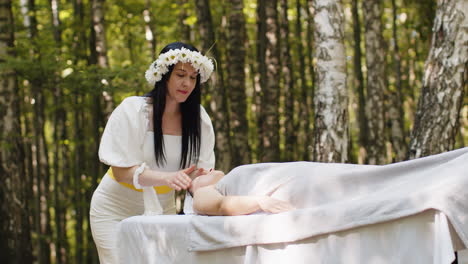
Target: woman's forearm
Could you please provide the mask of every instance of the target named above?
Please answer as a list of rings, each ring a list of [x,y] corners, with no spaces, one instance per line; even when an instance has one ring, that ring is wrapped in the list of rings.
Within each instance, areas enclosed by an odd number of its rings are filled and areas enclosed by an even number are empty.
[[[155,171],[147,168],[139,175],[139,184],[142,186],[159,186],[167,184],[165,181],[167,172],[163,172]],[[115,179],[119,182],[124,182],[129,184],[133,184],[133,176],[135,172],[139,166],[135,166],[127,168],[117,167],[111,167]]]
[[[251,196],[223,196],[215,189],[213,185],[199,188],[194,194],[194,200],[193,204],[195,212],[199,214],[212,215],[242,215],[252,213],[260,209],[259,201],[258,203],[257,198],[259,197]]]
[[[232,216],[237,215],[241,215],[250,214],[255,212],[261,209],[259,202],[259,197],[255,196],[224,196],[221,203],[220,208],[220,215]]]
[[[194,199],[193,204],[195,212],[200,214],[211,215],[229,216],[250,214],[260,210],[269,213],[278,213],[288,211],[295,208],[288,202],[280,200],[267,196],[224,196],[212,185],[198,189],[194,194],[193,199]]]
[[[289,211],[295,208],[289,202],[281,200],[267,196],[225,196],[221,204],[221,211],[220,209],[222,215],[241,215],[253,213],[257,211],[262,211],[268,213],[279,213]]]

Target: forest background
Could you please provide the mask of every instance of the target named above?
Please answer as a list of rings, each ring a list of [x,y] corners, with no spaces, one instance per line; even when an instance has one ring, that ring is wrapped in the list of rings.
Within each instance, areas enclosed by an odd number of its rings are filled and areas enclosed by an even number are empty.
[[[257,0],[193,0],[161,1],[139,0],[0,0],[0,138],[1,142],[0,175],[0,250],[7,263],[98,263],[97,256],[90,232],[88,217],[90,198],[107,167],[100,163],[97,154],[101,133],[112,110],[127,96],[142,95],[152,89],[145,81],[144,72],[165,45],[174,41],[190,42],[216,61],[217,68],[213,78],[202,89],[202,103],[211,117],[215,129],[217,168],[227,171],[240,164],[301,160],[371,164],[385,164],[447,151],[464,146],[468,139],[467,73],[468,63],[468,3],[462,0],[365,0]]]

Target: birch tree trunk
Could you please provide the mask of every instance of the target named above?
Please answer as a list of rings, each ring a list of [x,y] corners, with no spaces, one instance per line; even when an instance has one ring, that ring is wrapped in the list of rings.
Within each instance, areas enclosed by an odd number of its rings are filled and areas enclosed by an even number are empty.
[[[316,74],[316,79],[317,83],[314,97],[315,113],[314,142],[313,155],[315,161],[324,162],[346,162],[348,159],[348,100],[346,84],[346,62],[344,42],[344,20],[341,1],[333,0],[314,0],[315,13],[314,17],[315,27],[314,37],[317,63]]]
[[[108,68],[109,64],[107,54],[107,46],[105,26],[104,9],[104,0],[91,0],[90,6],[91,26],[90,48],[91,52],[90,57],[90,64],[94,64],[101,68]],[[99,109],[95,114],[96,121],[99,126],[103,126],[104,120],[101,113],[100,101],[103,100],[104,110],[103,109],[104,116],[107,119],[113,110],[114,106],[112,95],[107,91],[103,91],[102,94],[96,95],[95,102],[96,110]],[[101,80],[96,80],[98,85],[102,86]]]
[[[79,142],[76,152],[80,156],[75,158],[75,166],[81,166],[81,168],[76,168],[75,183],[76,193],[77,219],[76,232],[83,233],[75,235],[77,251],[76,257],[77,263],[84,262],[88,263],[97,260],[96,251],[90,247],[86,247],[86,241],[92,241],[91,230],[84,227],[89,227],[89,201],[83,201],[88,197],[92,197],[92,191],[96,189],[98,184],[97,179],[103,175],[103,166],[99,161],[98,152],[102,129],[106,120],[110,115],[114,108],[113,96],[109,90],[105,90],[105,83],[111,82],[108,80],[104,80],[100,75],[96,75],[93,81],[99,89],[91,97],[93,109],[91,130],[93,139],[91,146],[92,152],[88,153],[91,175],[91,188],[84,189],[83,186],[85,181],[82,176],[84,170],[82,165],[82,161],[86,156],[84,149],[86,148],[86,142]],[[105,69],[109,68],[109,62],[107,54],[107,47],[104,0],[91,0],[90,3],[91,34],[90,39],[90,64],[96,65],[100,69]],[[75,115],[75,119],[78,125],[81,119],[81,125],[75,128],[77,133],[77,138],[83,138],[79,135],[84,132],[83,126],[86,120],[83,116],[83,112],[77,108]],[[130,57],[133,55],[131,40],[131,35],[129,38]],[[86,96],[81,99],[85,100]]]
[[[90,14],[92,22],[91,29],[92,36],[94,39],[94,45],[91,46],[91,53],[96,55],[92,55],[91,58],[95,58],[98,60],[94,63],[91,64],[96,64],[103,68],[107,68],[109,65],[107,55],[107,44],[105,32],[104,17],[104,0],[91,0],[91,4],[90,8],[91,12]]]
[[[363,6],[365,29],[366,64],[368,69],[367,74],[367,83],[366,114],[369,131],[366,149],[367,153],[367,162],[370,164],[383,164],[387,162],[386,156],[385,119],[384,97],[386,92],[385,57],[384,41],[382,33],[383,29],[381,20],[382,16],[382,4],[380,0],[366,0]]]
[[[52,21],[54,39],[56,41],[56,45],[61,43],[61,32],[62,34],[61,27],[61,21],[59,15],[59,5],[60,1],[58,0],[49,0],[50,7],[51,11],[51,23]]]
[[[0,154],[0,202],[0,250],[2,253],[2,258],[5,263],[19,264],[24,263],[33,263],[30,230],[30,226],[28,216],[29,213],[26,193],[27,189],[24,172],[25,168],[20,122],[20,115],[18,89],[16,74],[13,70],[2,67],[0,71],[0,145],[2,150]],[[0,0],[0,64],[4,63],[7,56],[15,55],[9,49],[14,48],[14,21],[12,11],[12,4],[11,0]]]
[[[468,51],[467,47],[468,39],[468,2],[464,0],[439,0],[433,27],[431,48],[425,64],[425,71],[423,79],[423,84],[416,113],[415,122],[411,137],[409,155],[410,159],[417,158],[450,150],[454,148],[456,135],[459,130],[460,111],[466,91],[468,75]]]
[[[216,168],[227,171],[231,169],[231,145],[229,119],[226,113],[228,113],[227,98],[224,84],[223,67],[218,67],[212,77],[214,85],[208,82],[205,86],[212,99],[207,110],[213,120],[213,124],[215,132],[216,148]],[[196,10],[200,35],[201,37],[203,47],[202,52],[207,53],[210,49],[217,62],[217,65],[222,65],[222,61],[216,45],[215,44],[215,35],[213,29],[209,0],[195,0]]]
[[[279,44],[278,39],[279,33],[277,7],[277,0],[269,0],[264,2],[265,13],[264,22],[266,26],[265,37],[264,61],[258,62],[265,65],[265,73],[262,77],[266,79],[261,81],[262,87],[261,95],[260,124],[261,137],[259,150],[259,160],[263,162],[279,161],[279,119],[278,115],[279,99],[279,79],[278,79],[280,67],[279,54]]]
[[[230,93],[231,122],[232,138],[232,159],[231,166],[234,167],[245,164],[251,163],[250,150],[248,139],[247,105],[246,96],[246,88],[245,86],[246,80],[244,68],[245,64],[246,48],[245,50],[246,36],[245,17],[243,11],[243,0],[233,0],[229,2],[228,27],[227,64],[228,78],[227,83],[229,83]]]

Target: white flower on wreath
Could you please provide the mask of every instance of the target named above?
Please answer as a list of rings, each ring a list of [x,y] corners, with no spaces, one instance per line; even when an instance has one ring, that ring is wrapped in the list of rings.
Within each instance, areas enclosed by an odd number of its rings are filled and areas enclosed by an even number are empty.
[[[145,73],[145,77],[150,85],[154,86],[156,82],[160,81],[163,75],[169,71],[169,66],[176,64],[179,62],[186,63],[190,63],[197,70],[200,75],[200,82],[203,83],[207,81],[210,77],[214,69],[214,66],[212,60],[203,55],[199,52],[190,50],[182,47],[181,49],[176,49],[170,50],[162,54],[153,62]]]

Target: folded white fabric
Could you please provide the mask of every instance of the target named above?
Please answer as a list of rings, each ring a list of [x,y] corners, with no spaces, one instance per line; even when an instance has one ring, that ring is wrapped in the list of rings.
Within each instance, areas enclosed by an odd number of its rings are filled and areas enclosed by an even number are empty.
[[[454,249],[452,246],[452,242],[451,240],[448,222],[446,217],[443,213],[439,212],[434,215],[434,236],[435,236],[433,249],[434,247],[433,258],[433,263],[452,263],[455,257],[454,254]]]
[[[147,187],[143,187],[143,191],[144,209],[145,207],[144,214],[145,216],[160,215],[164,214],[163,213],[163,209],[157,196],[155,189],[151,186]]]
[[[194,210],[193,209],[193,199],[191,195],[187,192],[185,198],[184,202],[184,206],[183,211],[185,215],[191,215],[195,214]]]
[[[439,210],[446,215],[463,243],[468,247],[468,147],[458,150],[409,161],[379,166],[305,162],[255,164],[238,167],[225,176],[217,185],[217,189],[224,195],[251,195],[264,194],[276,189],[271,196],[290,202],[298,208],[293,211],[272,215],[257,215],[222,217],[194,216],[191,220],[191,250],[200,251],[255,244],[291,242],[314,236],[392,220],[419,213],[429,209]]]

